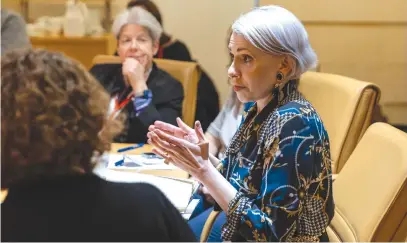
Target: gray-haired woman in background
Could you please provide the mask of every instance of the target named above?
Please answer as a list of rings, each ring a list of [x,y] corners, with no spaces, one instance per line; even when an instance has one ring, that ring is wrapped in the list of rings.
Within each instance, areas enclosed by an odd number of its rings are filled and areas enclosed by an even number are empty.
[[[201,183],[216,202],[214,209],[223,211],[216,221],[209,236],[209,241],[328,241],[326,230],[334,214],[329,141],[328,135],[320,118],[315,109],[301,94],[297,88],[297,82],[302,74],[317,64],[317,58],[309,42],[307,33],[301,22],[290,11],[277,6],[264,6],[253,10],[239,17],[233,24],[229,47],[233,61],[228,72],[232,86],[239,100],[244,103],[255,102],[244,114],[245,120],[233,138],[226,152],[226,158],[220,162],[212,156],[203,155],[199,144],[206,141],[198,121],[195,125],[195,137],[172,134],[157,125],[151,128],[148,135],[150,143],[155,146],[154,151],[189,173]],[[194,217],[188,222],[198,238],[212,208],[204,209],[200,212],[193,212]]]
[[[101,83],[112,96],[110,107],[110,112],[113,117],[122,112],[127,113],[127,120],[126,122],[127,132],[118,136],[115,140],[119,142],[136,143],[142,143],[147,141],[148,126],[157,120],[163,121],[172,124],[176,124],[176,117],[182,117],[183,88],[181,83],[163,70],[159,69],[153,62],[153,57],[157,53],[159,46],[159,41],[162,31],[162,27],[152,14],[140,7],[134,7],[124,11],[117,16],[113,24],[112,31],[115,35],[118,43],[117,47],[117,51],[122,63],[118,64],[99,64],[92,67],[90,71]]]

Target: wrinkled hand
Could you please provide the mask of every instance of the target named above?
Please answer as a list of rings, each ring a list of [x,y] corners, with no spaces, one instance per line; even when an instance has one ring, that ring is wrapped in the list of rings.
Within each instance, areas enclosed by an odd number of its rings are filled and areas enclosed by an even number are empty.
[[[195,137],[189,140],[180,136],[186,136],[185,132],[181,134],[180,130],[171,128],[171,131],[158,129],[157,125],[147,134],[148,138],[148,143],[154,146],[153,152],[172,162],[176,166],[187,172],[193,176],[200,182],[203,175],[204,176],[210,165],[213,166],[207,157],[208,149],[204,155],[202,153],[204,149],[198,145],[206,142],[200,122],[198,120],[195,124],[196,141]],[[192,139],[197,143],[193,143]],[[190,130],[190,136],[192,133]]]
[[[126,81],[130,84],[134,91],[135,92],[142,92],[147,89],[145,73],[145,69],[144,65],[140,63],[137,59],[133,58],[126,58],[124,62],[123,63],[122,69],[123,77],[124,75]]]

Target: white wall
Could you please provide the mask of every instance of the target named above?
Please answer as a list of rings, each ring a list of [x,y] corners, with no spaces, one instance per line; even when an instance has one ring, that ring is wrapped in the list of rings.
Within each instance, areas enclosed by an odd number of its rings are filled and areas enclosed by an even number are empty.
[[[281,5],[296,14],[303,22],[308,32],[311,43],[318,55],[321,67],[321,71],[339,74],[374,83],[380,87],[382,92],[380,102],[391,123],[407,125],[407,0],[306,0],[261,0],[260,5],[274,4]]]

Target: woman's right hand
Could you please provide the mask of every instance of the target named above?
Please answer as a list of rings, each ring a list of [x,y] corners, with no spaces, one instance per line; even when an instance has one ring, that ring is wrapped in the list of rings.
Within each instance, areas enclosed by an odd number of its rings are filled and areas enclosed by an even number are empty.
[[[220,147],[220,141],[214,137],[208,137],[202,131],[200,135],[201,139],[198,136],[198,132],[200,128],[196,127],[193,129],[187,125],[178,117],[176,120],[178,127],[165,122],[157,121],[152,125],[149,126],[149,133],[157,129],[170,135],[178,138],[183,139],[197,146],[200,141],[205,140],[209,142],[209,157],[212,164],[216,167],[220,161],[215,157],[211,154],[217,153],[218,147]],[[147,133],[148,139],[151,139],[150,135]],[[196,154],[196,151],[192,149],[191,151]],[[215,142],[215,145],[211,144]]]
[[[196,131],[187,125],[179,118],[177,118],[176,121],[178,125],[178,127],[175,126],[165,122],[157,121],[152,125],[149,126],[149,131],[151,132],[155,130],[156,129],[158,129],[170,135],[174,136],[178,138],[184,139],[191,143],[195,144],[199,144],[199,139],[197,135]]]
[[[147,79],[144,66],[138,60],[134,58],[126,58],[122,66],[122,72],[125,79],[131,86],[135,95],[137,95],[148,89],[147,85],[146,83]]]

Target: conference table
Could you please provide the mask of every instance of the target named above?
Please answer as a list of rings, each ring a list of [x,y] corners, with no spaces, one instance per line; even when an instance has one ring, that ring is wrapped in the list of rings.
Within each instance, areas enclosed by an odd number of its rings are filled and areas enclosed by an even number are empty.
[[[138,173],[151,175],[164,177],[168,177],[180,179],[186,179],[189,177],[188,173],[187,173],[182,170],[178,168],[174,167],[173,169],[167,170],[142,169],[130,173],[135,173],[136,176]],[[123,154],[132,155],[139,155],[143,153],[147,153],[152,152],[152,146],[147,144],[142,147],[124,152],[123,153]],[[110,153],[118,153],[117,150],[119,149],[128,147],[133,145],[134,144],[118,143],[113,143],[111,147]],[[3,202],[7,195],[7,189],[2,189],[1,192],[0,198],[0,202]],[[129,173],[128,169],[122,173]],[[119,169],[118,167],[116,171],[120,171],[120,167]]]
[[[190,176],[186,172],[178,168],[173,168],[175,169],[167,170],[157,170],[143,169],[136,172],[135,173],[149,174],[151,175],[169,177],[182,179],[186,179]],[[152,152],[152,146],[148,144],[147,144],[142,147],[124,152],[123,151],[124,154],[133,155],[138,155],[144,153],[148,153]],[[113,143],[110,152],[113,153],[117,153],[117,149],[125,148],[133,145],[134,144],[118,143]],[[116,169],[120,171],[120,168]]]

